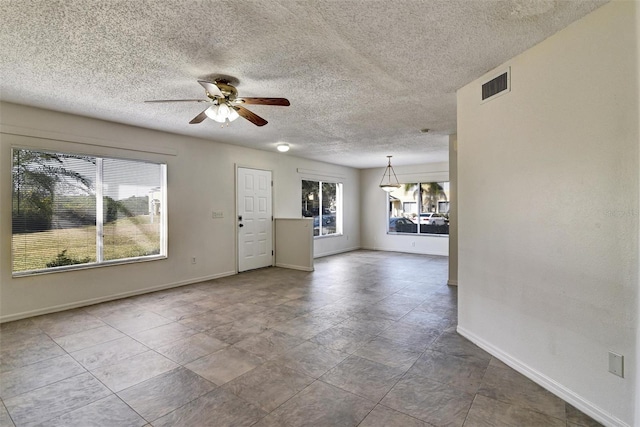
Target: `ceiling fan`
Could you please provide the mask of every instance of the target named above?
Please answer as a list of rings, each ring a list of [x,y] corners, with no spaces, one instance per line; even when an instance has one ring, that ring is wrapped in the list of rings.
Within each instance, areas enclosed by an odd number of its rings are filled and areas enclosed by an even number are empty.
[[[214,82],[202,80],[197,81],[205,90],[208,99],[153,100],[144,101],[148,103],[187,102],[199,102],[212,104],[191,120],[189,124],[198,124],[208,117],[222,124],[231,122],[239,117],[243,117],[258,126],[264,126],[269,122],[242,106],[242,104],[265,105],[289,106],[290,102],[285,98],[241,97],[237,97],[237,89],[226,80],[221,79]]]

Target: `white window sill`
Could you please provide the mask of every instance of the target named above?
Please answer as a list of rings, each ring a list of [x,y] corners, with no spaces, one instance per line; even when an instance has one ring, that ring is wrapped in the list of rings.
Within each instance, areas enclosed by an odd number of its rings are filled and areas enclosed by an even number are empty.
[[[333,234],[318,236],[314,236],[314,240],[319,239],[332,238],[337,237],[341,237],[344,235],[341,233],[335,233],[337,234]]]
[[[432,233],[434,234],[426,233],[419,233],[421,234],[416,233],[412,233],[394,232],[389,232],[389,231],[385,234],[389,235],[410,236],[421,236],[442,237],[449,237],[449,234],[440,234]]]
[[[55,267],[43,269],[15,272],[11,273],[13,278],[24,277],[46,274],[79,270],[91,269],[109,266],[136,263],[167,259],[167,255],[150,255],[142,257],[130,258],[119,260],[107,261],[100,263],[77,264],[66,266]]]

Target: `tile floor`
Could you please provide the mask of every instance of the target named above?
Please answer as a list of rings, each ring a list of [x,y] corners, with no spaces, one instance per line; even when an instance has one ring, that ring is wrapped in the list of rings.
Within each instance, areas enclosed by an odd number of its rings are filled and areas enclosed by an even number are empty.
[[[600,425],[456,334],[456,288],[447,286],[447,258],[371,251],[358,251],[316,260],[316,271],[311,273],[275,268],[263,269],[203,283],[4,324],[0,328],[0,426],[308,426],[572,426],[595,426]]]

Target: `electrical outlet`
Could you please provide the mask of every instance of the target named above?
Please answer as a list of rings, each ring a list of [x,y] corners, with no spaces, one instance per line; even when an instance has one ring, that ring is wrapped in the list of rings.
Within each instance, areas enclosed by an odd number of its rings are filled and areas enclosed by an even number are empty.
[[[622,378],[624,378],[624,356],[613,352],[609,351],[609,372]]]
[[[212,217],[213,219],[217,219],[224,218],[224,216],[223,211],[212,211]]]
[[[415,247],[415,242],[416,241],[412,242],[412,247]]]
[[[192,257],[191,259],[191,263],[194,264],[196,264],[196,257]]]

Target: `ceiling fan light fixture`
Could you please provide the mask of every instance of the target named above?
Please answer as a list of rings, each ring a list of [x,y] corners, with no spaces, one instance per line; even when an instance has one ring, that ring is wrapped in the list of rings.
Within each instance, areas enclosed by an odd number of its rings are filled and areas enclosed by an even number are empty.
[[[277,150],[280,152],[284,152],[282,153],[289,151],[290,147],[289,144],[285,143],[281,143],[277,145]]]
[[[223,102],[219,104],[218,109],[218,115],[223,116],[226,118],[229,116],[230,110],[229,106]]]
[[[215,104],[217,105],[213,105],[206,110],[205,109],[205,114],[211,119],[218,122],[224,122],[224,119],[220,120],[219,109],[219,105]]]
[[[228,119],[229,121],[233,121],[240,117],[236,110],[234,108],[230,108]]]
[[[217,104],[212,106],[205,110],[205,114],[210,118],[215,121],[221,123],[225,123],[227,120],[232,121],[236,120],[239,116],[236,110],[223,103],[219,105]]]
[[[388,164],[383,174],[383,176],[379,185],[380,188],[387,192],[390,192],[396,189],[401,187],[394,170],[391,164],[391,155],[387,156],[388,160]]]
[[[211,105],[192,119],[188,124],[198,124],[209,118],[221,124],[226,125],[240,117],[244,118],[257,126],[265,126],[268,122],[264,119],[240,104],[270,105],[279,106],[289,106],[290,102],[287,98],[253,97],[237,98],[237,90],[226,78],[217,80],[213,82],[202,80],[197,81],[205,90],[207,100],[197,99],[178,99],[148,100],[144,102],[149,103],[184,102],[205,102]]]

